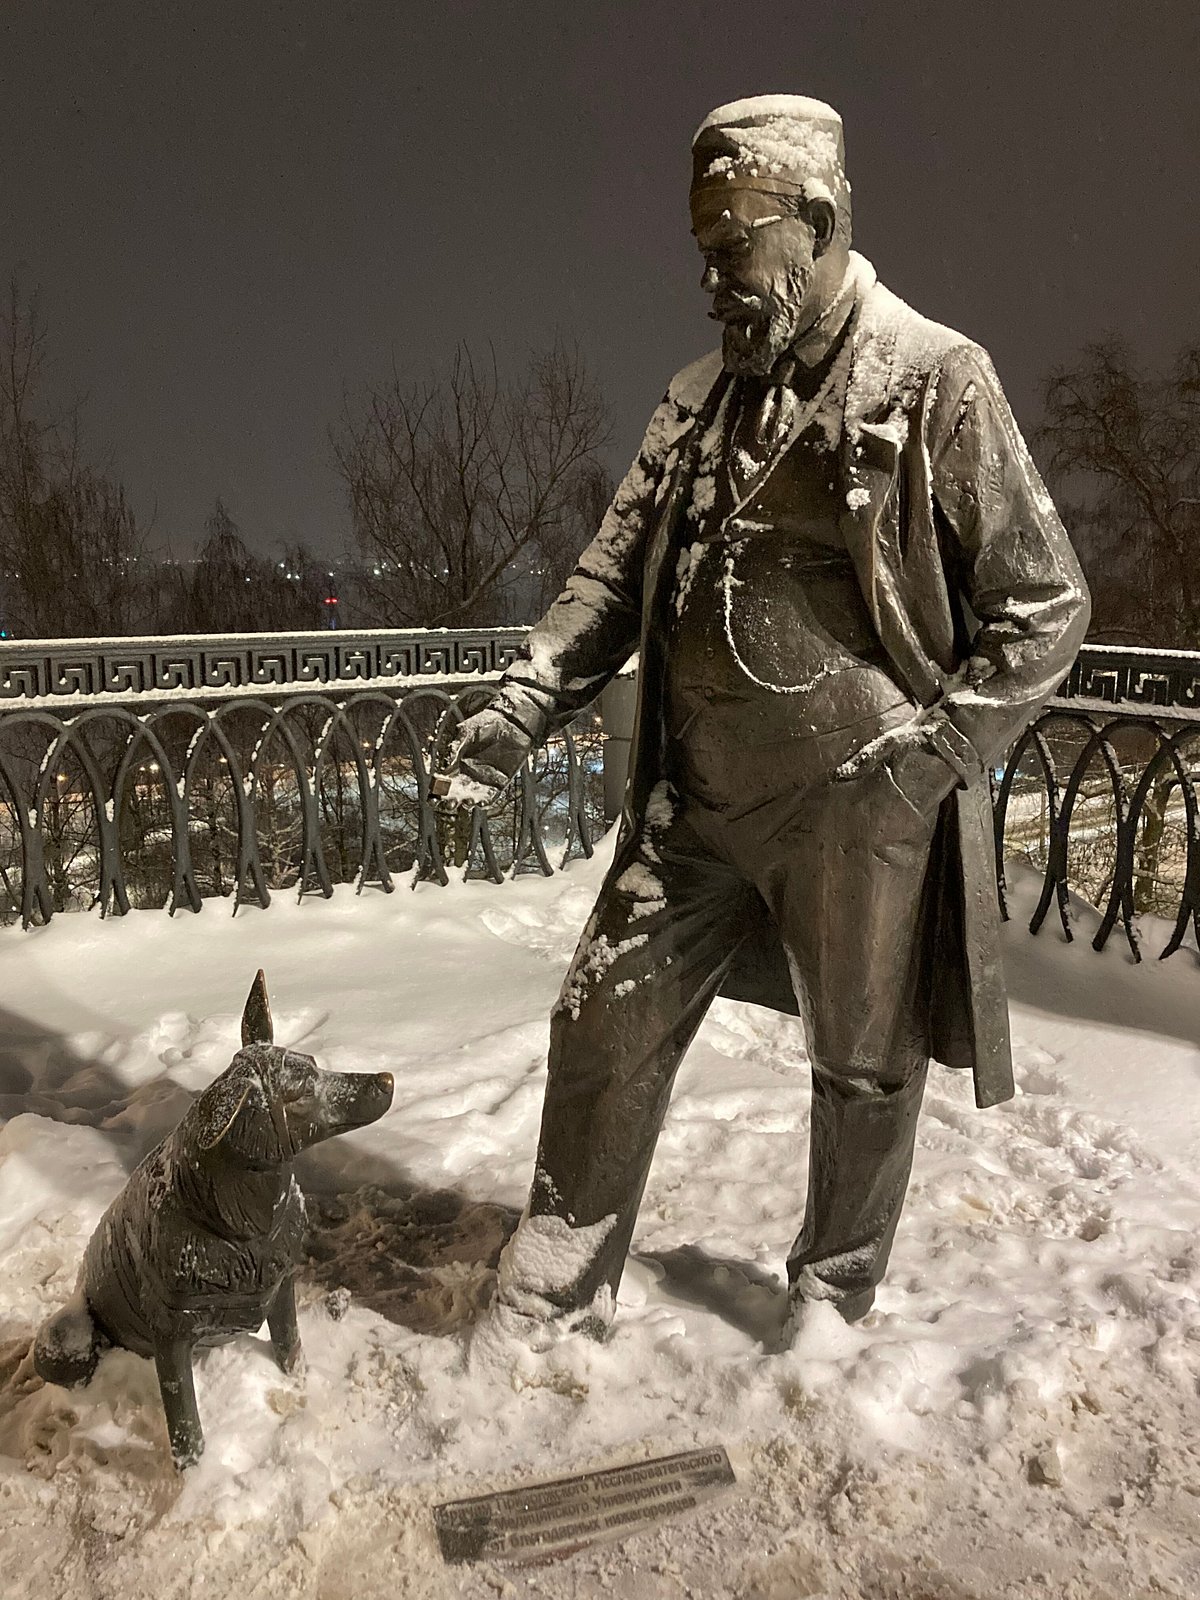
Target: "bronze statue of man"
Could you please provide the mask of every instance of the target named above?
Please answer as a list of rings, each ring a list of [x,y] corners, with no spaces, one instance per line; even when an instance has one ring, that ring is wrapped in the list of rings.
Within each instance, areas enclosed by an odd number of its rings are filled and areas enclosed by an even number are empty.
[[[553,1013],[547,1091],[529,1206],[502,1260],[494,1318],[538,1344],[563,1328],[606,1329],[676,1068],[714,995],[751,999],[803,1017],[812,1065],[812,1115],[807,1210],[787,1263],[792,1305],[827,1299],[850,1321],[870,1309],[903,1204],[928,1060],[972,1069],[980,1107],[1013,1094],[989,796],[989,767],[1066,673],[1086,630],[1089,604],[1081,571],[983,349],[905,306],[853,250],[840,116],[823,102],[783,94],[736,101],[707,116],[693,141],[691,220],[723,345],[673,379],[595,540],[505,676],[494,704],[464,724],[456,765],[473,784],[505,784],[536,745],[590,702],[636,649],[640,652],[639,700],[626,802],[615,857]]]

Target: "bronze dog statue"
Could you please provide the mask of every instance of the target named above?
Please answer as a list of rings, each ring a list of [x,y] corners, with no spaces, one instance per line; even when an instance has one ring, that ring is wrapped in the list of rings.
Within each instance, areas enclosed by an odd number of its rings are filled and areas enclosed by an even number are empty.
[[[71,1386],[89,1381],[104,1350],[114,1344],[155,1360],[174,1461],[182,1469],[198,1460],[204,1444],[192,1376],[192,1350],[268,1324],[276,1360],[286,1373],[295,1370],[301,1355],[293,1280],[305,1229],[304,1200],[293,1175],[293,1158],[305,1148],[378,1119],[392,1103],[392,1075],[321,1072],[312,1058],[275,1046],[264,977],[259,971],[242,1017],[242,1047],[227,1070],[198,1097],[177,1127],[143,1160],[102,1218],[87,1247],[74,1296],[40,1330],[34,1346],[34,1368],[45,1381]]]

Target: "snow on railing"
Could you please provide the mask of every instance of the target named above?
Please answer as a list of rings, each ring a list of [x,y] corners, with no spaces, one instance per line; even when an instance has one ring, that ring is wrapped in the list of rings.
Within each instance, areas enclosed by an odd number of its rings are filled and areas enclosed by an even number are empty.
[[[330,630],[307,633],[264,633],[245,635],[184,635],[128,638],[0,642],[0,702],[73,709],[80,702],[138,703],[174,698],[211,700],[243,692],[257,693],[345,691],[352,686],[402,687],[432,678],[496,676],[511,662],[527,629],[509,627],[488,629]]]
[[[199,908],[207,897],[267,905],[273,889],[329,894],[337,881],[391,888],[398,877],[445,882],[452,869],[500,880],[510,872],[551,871],[554,860],[587,853],[613,813],[627,728],[614,726],[609,745],[598,708],[541,753],[498,806],[451,818],[436,809],[429,789],[463,717],[485,702],[525,630],[504,628],[0,643],[0,920],[39,922],[64,909]],[[1085,645],[1056,701],[1025,731],[994,775],[995,826],[1002,905],[1005,860],[1020,859],[1042,873],[1042,890],[1030,928],[1037,932],[1054,904],[1069,938],[1071,896],[1098,911],[1094,943],[1101,948],[1119,921],[1136,956],[1138,915],[1151,911],[1174,922],[1164,956],[1200,930],[1200,654]],[[610,719],[628,697],[609,697],[603,711]]]
[[[1084,645],[1058,695],[1099,708],[1119,706],[1128,711],[1142,709],[1177,720],[1200,720],[1200,652],[1157,650],[1105,645]]]

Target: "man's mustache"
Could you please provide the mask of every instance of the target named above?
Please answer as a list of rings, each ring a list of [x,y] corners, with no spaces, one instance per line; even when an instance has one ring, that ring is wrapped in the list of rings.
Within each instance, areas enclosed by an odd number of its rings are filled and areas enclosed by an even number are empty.
[[[760,317],[765,307],[764,297],[730,289],[722,289],[716,293],[708,316],[714,320],[725,321],[749,317],[753,319]]]

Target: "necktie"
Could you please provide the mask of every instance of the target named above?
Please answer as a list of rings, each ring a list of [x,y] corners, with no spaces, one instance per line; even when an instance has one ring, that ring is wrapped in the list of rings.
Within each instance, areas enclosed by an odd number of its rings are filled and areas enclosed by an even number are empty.
[[[742,379],[740,394],[735,397],[736,407],[727,455],[727,469],[730,490],[735,503],[740,503],[753,492],[775,464],[781,452],[810,425],[842,381],[849,364],[851,341],[844,338],[827,372],[812,396],[803,400],[792,385],[798,368],[794,359],[777,370],[777,381],[765,384],[752,379]]]
[[[795,392],[782,383],[764,385],[753,380],[743,380],[731,433],[727,464],[730,488],[735,502],[744,498],[773,461],[784,440],[790,433],[797,407]]]

